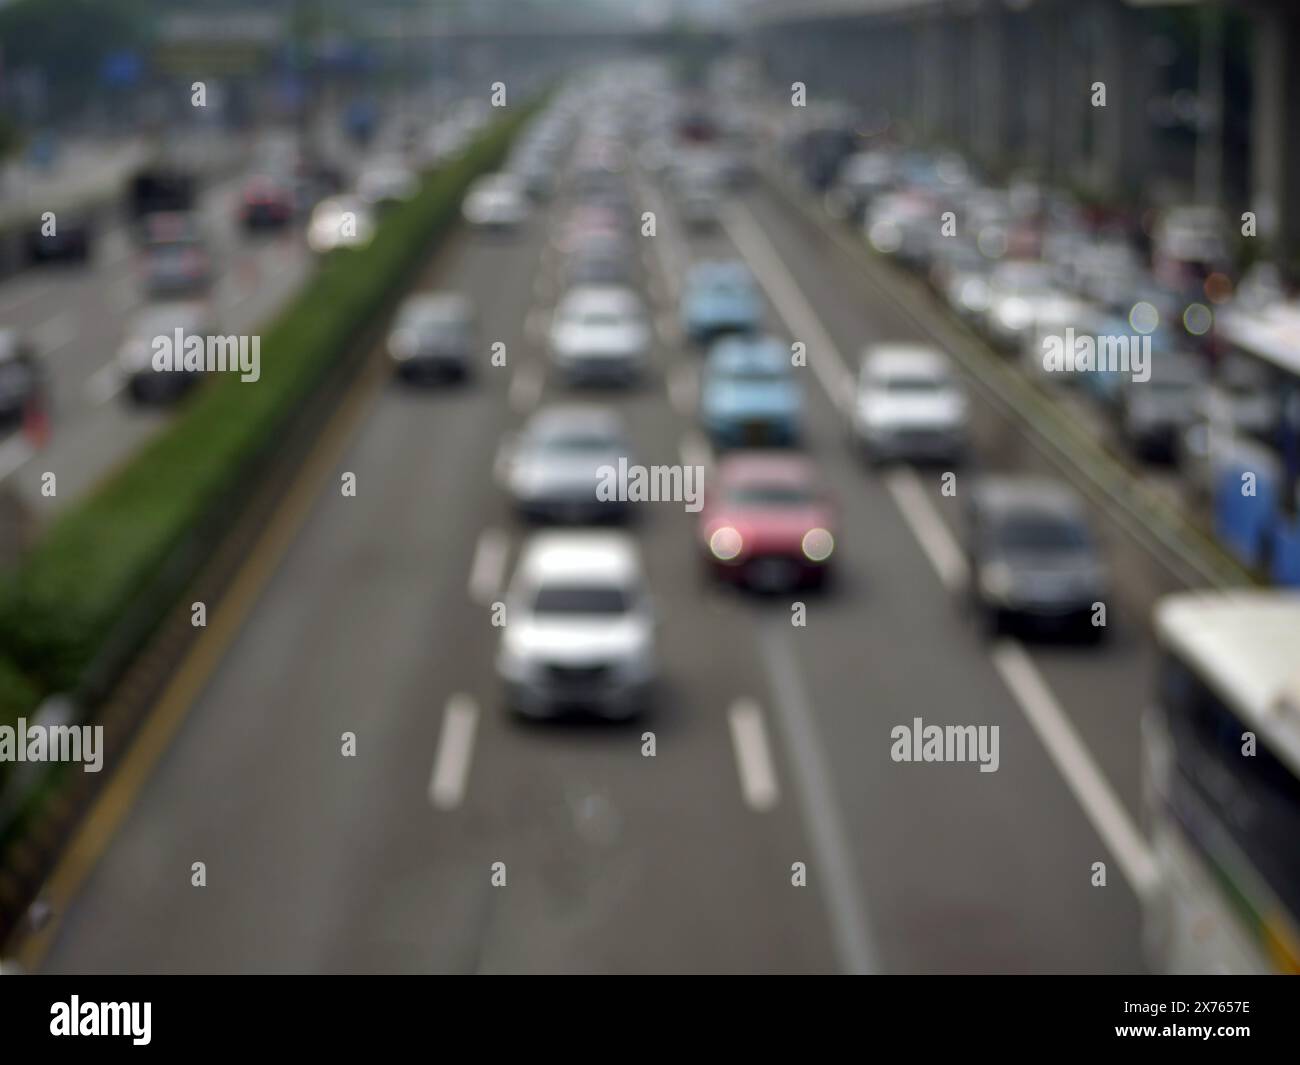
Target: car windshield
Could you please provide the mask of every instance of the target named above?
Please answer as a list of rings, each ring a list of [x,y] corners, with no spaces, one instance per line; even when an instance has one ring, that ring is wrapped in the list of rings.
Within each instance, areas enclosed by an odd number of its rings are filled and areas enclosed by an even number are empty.
[[[767,368],[722,368],[715,371],[712,376],[717,382],[729,384],[780,384],[787,380],[787,375],[783,369]]]
[[[1020,264],[1013,266],[1004,267],[996,272],[996,283],[999,288],[1016,293],[1029,293],[1047,290],[1050,284],[1050,276],[1048,270],[1040,264]]]
[[[803,486],[787,483],[763,483],[759,482],[732,486],[727,493],[727,498],[730,503],[741,507],[802,506],[814,502],[815,496],[813,492]]]
[[[631,315],[612,311],[591,311],[577,315],[577,322],[583,326],[595,328],[610,328],[634,324],[634,319]]]
[[[1011,550],[1057,550],[1088,547],[1091,540],[1086,530],[1080,523],[1064,517],[1035,513],[1021,513],[1008,516],[1000,522],[996,538],[1001,547]]]
[[[891,393],[908,394],[922,394],[933,393],[943,390],[945,383],[942,378],[929,376],[897,376],[884,379],[883,384],[884,388]]]
[[[534,611],[540,614],[596,615],[617,615],[627,613],[629,608],[629,598],[625,589],[615,586],[587,585],[547,585],[538,590],[534,604]]]
[[[544,437],[538,441],[538,446],[543,450],[555,452],[608,452],[619,448],[619,442],[616,437],[596,432],[574,432],[566,434]]]

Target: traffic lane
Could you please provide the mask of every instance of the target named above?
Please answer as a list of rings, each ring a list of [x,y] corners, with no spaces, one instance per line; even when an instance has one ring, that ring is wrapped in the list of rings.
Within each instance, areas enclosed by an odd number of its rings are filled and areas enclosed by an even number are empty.
[[[49,514],[80,497],[132,453],[170,418],[170,409],[134,405],[122,392],[126,383],[117,366],[116,354],[134,313],[144,304],[135,274],[121,270],[115,277],[81,288],[79,298],[32,331],[39,346],[44,337],[51,422],[50,439],[35,461],[26,462],[10,478],[17,493],[36,514]],[[265,238],[239,239],[232,207],[226,214],[232,244],[218,255],[218,274],[211,294],[217,326],[223,333],[253,334],[299,289],[316,266],[296,229]],[[48,471],[59,476],[59,493],[51,499],[41,495],[42,475]],[[50,342],[54,329],[60,330],[56,344]]]
[[[612,790],[627,777],[606,767],[619,730],[591,732],[595,756],[575,768],[565,762],[568,743],[585,736],[514,728],[499,713],[483,714],[482,762],[473,768],[466,810],[434,817],[425,794],[443,698],[466,687],[495,691],[490,668],[495,636],[481,612],[446,608],[463,600],[465,567],[429,561],[433,543],[446,559],[470,559],[477,523],[447,521],[448,499],[467,515],[485,490],[503,404],[455,402],[436,420],[417,402],[401,428],[385,407],[368,423],[349,466],[359,475],[359,502],[378,478],[384,497],[364,520],[358,511],[346,530],[322,529],[339,510],[328,489],[306,534],[286,563],[82,898],[50,961],[54,969],[562,968],[561,943],[593,967],[636,967],[653,944],[669,967],[680,967],[680,938],[717,936],[689,904],[701,889],[679,847],[662,857],[650,852],[677,842],[681,823],[658,827],[665,796],[682,781],[652,778],[629,800]],[[218,853],[240,883],[213,893],[212,863],[198,928],[184,879],[136,898],[140,850],[167,856],[186,873],[193,852]],[[554,853],[581,854],[612,805],[629,838],[649,820],[645,840],[620,846],[608,862],[555,866]],[[628,867],[661,891],[655,869],[676,885],[683,904],[659,915],[656,899],[626,900]],[[485,839],[501,840],[515,873],[504,896],[489,894],[489,867],[480,861]],[[785,964],[764,924],[751,922],[729,934],[737,950],[766,954],[769,968]],[[731,827],[696,844],[699,868],[711,876],[735,846]],[[349,723],[373,758],[336,763],[338,735]],[[605,802],[551,787],[572,780],[605,782],[612,796]],[[495,264],[475,290],[498,296],[518,289]],[[441,461],[442,485],[408,467],[410,454]],[[339,764],[364,770],[360,788],[340,793]],[[591,913],[585,950],[575,939],[573,905]],[[587,894],[573,878],[595,864],[609,870]],[[698,787],[710,788],[728,767],[709,758]],[[472,814],[481,795],[497,837],[487,836]],[[790,884],[784,846],[775,882],[812,907]],[[613,919],[645,943],[614,944]],[[245,784],[226,803],[212,803],[231,777]],[[631,732],[617,751],[640,759],[639,733]],[[700,968],[727,965],[727,953],[710,949]],[[540,813],[577,800],[578,820],[567,804],[551,823]],[[430,427],[441,424],[448,439],[430,447]],[[533,937],[491,933],[521,923]],[[499,733],[504,743],[500,769],[491,755]],[[733,907],[735,883],[715,890]],[[436,489],[437,498],[411,490],[412,483]],[[289,663],[320,663],[309,672]],[[338,591],[321,574],[337,575]],[[556,891],[569,903],[557,911]]]
[[[762,606],[767,668],[798,674],[785,682],[805,685],[821,719],[840,800],[853,829],[870,842],[856,853],[864,900],[889,971],[1131,971],[1139,968],[1137,899],[1118,876],[1109,891],[1097,891],[1089,882],[1092,861],[1109,860],[1105,848],[1008,692],[958,602],[940,585],[883,481],[865,470],[845,438],[843,417],[812,373],[805,382],[807,449],[836,495],[841,511],[834,590],[824,597],[797,596],[807,609],[807,627],[792,625],[792,595]],[[891,729],[920,717],[925,723],[998,726],[1002,761],[996,773],[980,773],[975,765],[912,765],[890,759]],[[740,254],[713,234],[688,240],[691,259]],[[769,323],[781,322],[777,309],[769,305]],[[947,777],[939,788],[928,777],[936,772]],[[1063,905],[1079,920],[1060,921]]]
[[[1108,638],[1101,647],[1071,645],[1064,641],[1033,641],[1025,646],[1131,812],[1139,812],[1141,799],[1139,721],[1155,679],[1157,653],[1148,628],[1152,607],[1160,596],[1181,587],[1175,578],[1111,519],[1105,510],[1089,503],[1089,512],[1112,573],[1106,601]],[[769,189],[760,186],[744,203],[782,252],[808,300],[846,359],[867,343],[899,339],[933,343],[889,298],[871,286],[837,247]],[[972,388],[972,461],[957,471],[957,496],[945,497],[939,492],[942,468],[922,470],[920,476],[941,516],[960,544],[965,536],[961,483],[983,472],[1014,472],[1062,478],[1061,471],[1026,439],[1019,427]]]
[[[484,786],[470,788],[464,813],[447,824],[465,833],[463,847],[475,851],[472,876],[481,878],[493,859],[507,862],[510,889],[483,900],[484,937],[474,965],[481,971],[663,972],[686,971],[827,971],[835,964],[817,894],[792,884],[792,864],[808,858],[796,807],[782,796],[774,809],[753,810],[743,800],[728,714],[743,699],[757,703],[770,750],[774,748],[767,697],[746,615],[724,597],[702,594],[692,518],[678,502],[637,506],[630,529],[640,546],[660,617],[660,652],[664,675],[654,708],[644,719],[621,727],[579,722],[519,724],[507,717],[492,670],[492,642],[483,646],[475,664],[473,688],[485,693],[473,774]],[[522,421],[538,407],[578,401],[610,405],[626,417],[637,463],[679,464],[682,424],[666,404],[664,366],[673,353],[659,345],[646,380],[632,389],[573,389],[549,372],[535,403],[514,413]],[[502,493],[487,523],[510,536],[512,561],[533,528],[515,519]],[[536,308],[543,320],[559,291],[559,257],[548,254],[537,284]],[[546,365],[544,337],[534,330],[523,358]],[[777,781],[788,780],[788,768],[777,753],[774,768]],[[654,733],[655,756],[643,755],[646,731]]]
[[[471,514],[486,489],[476,458],[496,436],[503,384],[486,364],[474,385],[435,391],[383,385],[372,412],[336,470],[326,476],[309,518],[65,920],[46,967],[55,971],[255,971],[434,968],[434,929],[461,925],[436,866],[452,858],[431,848],[427,786],[444,690],[458,663],[484,638],[457,608],[476,529]],[[437,263],[427,280],[496,298],[507,340],[522,326],[529,266],[514,248],[470,244]],[[416,861],[426,877],[418,916],[383,905],[381,877]],[[208,862],[208,887],[192,889],[189,869],[196,859]],[[341,473],[357,474],[357,497],[341,496]],[[340,755],[345,731],[356,735],[356,758]]]

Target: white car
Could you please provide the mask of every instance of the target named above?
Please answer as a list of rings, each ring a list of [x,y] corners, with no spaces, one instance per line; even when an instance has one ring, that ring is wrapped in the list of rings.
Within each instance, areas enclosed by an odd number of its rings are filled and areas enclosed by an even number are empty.
[[[496,664],[511,709],[527,717],[550,717],[571,709],[588,711],[609,719],[627,719],[648,707],[658,673],[654,613],[635,540],[621,532],[539,532],[526,542],[505,599],[507,615]]]
[[[1013,260],[999,264],[990,276],[986,322],[987,330],[994,341],[1010,349],[1020,350],[1025,334],[1031,331],[1045,305],[1061,295],[1054,285],[1053,273],[1049,265],[1034,261]]]
[[[556,309],[550,335],[551,358],[557,369],[572,381],[614,379],[629,383],[644,372],[651,340],[651,334],[642,300],[630,288],[616,285],[589,285],[571,289]]]
[[[204,372],[175,366],[170,369],[155,369],[154,359],[158,338],[172,339],[178,330],[184,338],[195,337],[204,338],[217,334],[209,305],[203,301],[183,301],[151,303],[141,308],[130,321],[117,354],[118,373],[125,384],[125,394],[134,402],[143,404],[172,402],[178,400],[201,380]]]
[[[348,195],[324,199],[314,208],[307,229],[307,239],[309,247],[318,254],[323,254],[338,248],[352,248],[361,247],[369,243],[374,233],[374,224],[371,211],[364,202]]]
[[[527,219],[528,213],[527,191],[524,183],[518,176],[509,174],[493,174],[480,179],[474,184],[466,195],[463,207],[463,215],[470,224],[481,228],[507,230],[520,226]]]
[[[399,158],[384,158],[366,168],[360,175],[357,182],[357,191],[363,202],[374,208],[379,208],[413,199],[419,190],[419,183],[415,174]]]
[[[913,461],[960,461],[966,449],[968,414],[967,397],[953,375],[946,357],[938,350],[917,344],[885,343],[866,349],[862,358],[857,396],[852,415],[854,438],[869,459],[876,461],[899,459]]]

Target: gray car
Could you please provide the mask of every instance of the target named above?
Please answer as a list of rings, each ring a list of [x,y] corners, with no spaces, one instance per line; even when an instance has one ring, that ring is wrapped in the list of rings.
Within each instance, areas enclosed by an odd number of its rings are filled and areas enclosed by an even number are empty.
[[[1079,498],[1066,486],[1047,478],[1011,476],[985,478],[973,491],[970,504],[968,539],[971,599],[991,634],[997,634],[1014,622],[1022,622],[1036,629],[1078,630],[1091,640],[1100,640],[1106,628],[1098,623],[1097,605],[1105,603],[1108,575]]]
[[[465,297],[448,292],[429,292],[408,296],[399,309],[387,342],[388,353],[398,375],[407,380],[449,377],[464,378],[470,373],[475,340],[475,319],[471,305]]]
[[[631,464],[630,445],[621,417],[611,409],[593,406],[570,405],[545,409],[534,415],[508,450],[502,475],[519,513],[530,520],[563,523],[588,523],[623,520],[627,515],[626,492],[618,490],[626,481],[626,471]],[[602,480],[611,490],[600,491]]]

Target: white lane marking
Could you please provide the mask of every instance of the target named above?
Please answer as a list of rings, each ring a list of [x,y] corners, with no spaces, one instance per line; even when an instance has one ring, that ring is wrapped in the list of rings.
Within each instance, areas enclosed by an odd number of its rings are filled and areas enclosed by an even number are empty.
[[[525,320],[525,334],[531,343],[538,345],[543,344],[546,338],[547,325],[551,318],[551,313],[538,306],[529,310]]]
[[[65,309],[32,330],[32,336],[39,350],[45,355],[56,351],[71,343],[79,335],[73,309]]]
[[[16,436],[0,444],[0,480],[8,477],[26,463],[35,453],[35,448],[25,437]]]
[[[684,433],[679,443],[679,453],[685,466],[697,466],[707,468],[711,466],[713,461],[712,449],[708,441],[699,431],[692,429]]]
[[[454,809],[462,802],[465,793],[479,713],[478,705],[467,695],[458,692],[450,698],[444,711],[438,746],[428,791],[430,801],[436,809],[447,811]]]
[[[5,315],[28,303],[43,297],[53,291],[53,286],[48,284],[24,287],[15,291],[6,293],[4,298],[0,300],[0,316]]]
[[[965,588],[969,577],[966,559],[960,547],[927,494],[916,472],[910,468],[900,468],[887,472],[885,483],[898,508],[945,587],[951,592],[960,592]]]
[[[115,310],[120,312],[128,310],[138,302],[138,292],[137,283],[134,277],[128,276],[113,286],[108,295],[107,299],[110,306]]]
[[[746,209],[731,203],[724,209],[722,220],[729,237],[749,265],[796,341],[805,342],[809,362],[831,401],[839,409],[845,409],[854,394],[854,382],[847,363],[836,347],[777,251]]]
[[[850,974],[879,972],[878,956],[868,922],[864,898],[854,869],[846,831],[834,793],[831,771],[823,751],[814,716],[794,658],[780,624],[769,619],[760,624],[759,633],[764,662],[774,694],[778,720],[790,751],[791,768],[812,847],[811,878],[821,887],[828,912],[835,948],[841,968]]]
[[[666,308],[654,317],[656,330],[662,343],[671,348],[678,349],[683,346],[683,336],[680,323],[676,314]]]
[[[508,400],[512,409],[518,413],[524,413],[533,408],[541,397],[544,386],[544,374],[542,368],[535,362],[527,362],[515,370],[511,380],[508,392]]]
[[[698,386],[696,368],[689,363],[679,362],[672,367],[668,375],[667,385],[670,403],[679,415],[690,417],[696,408]]]
[[[101,253],[103,266],[115,266],[132,257],[133,249],[129,235],[124,229],[114,229],[105,234]]]
[[[994,647],[991,659],[1103,842],[1114,856],[1126,878],[1140,899],[1149,898],[1158,886],[1159,874],[1152,853],[1032,661],[1018,642],[1003,639]]]
[[[551,295],[552,289],[551,280],[549,272],[540,268],[535,278],[533,289],[535,298],[540,302],[547,302]]]
[[[643,181],[641,185],[642,195],[656,219],[656,236],[641,238],[648,241],[658,264],[660,277],[664,284],[669,301],[675,305],[679,299],[681,277],[690,262],[689,252],[672,223],[667,204],[652,185]]]
[[[509,538],[503,531],[493,528],[486,528],[480,533],[471,564],[468,585],[469,595],[474,602],[485,605],[491,604],[499,593],[509,548]]]
[[[751,699],[740,699],[729,709],[728,718],[731,737],[735,753],[743,798],[748,806],[757,811],[764,812],[774,808],[779,798],[779,790],[762,713],[757,703]]]
[[[103,366],[87,379],[84,386],[84,394],[92,404],[97,405],[106,402],[119,393],[126,383],[125,377],[116,361],[111,361]]]

